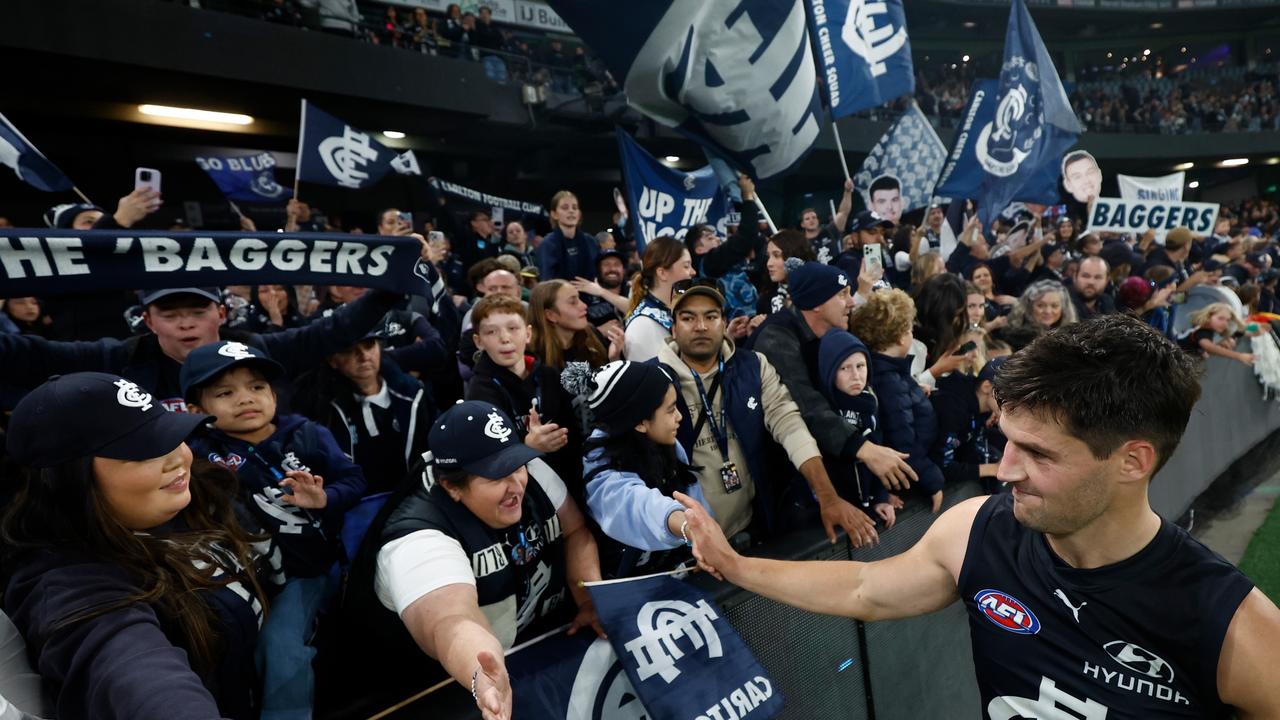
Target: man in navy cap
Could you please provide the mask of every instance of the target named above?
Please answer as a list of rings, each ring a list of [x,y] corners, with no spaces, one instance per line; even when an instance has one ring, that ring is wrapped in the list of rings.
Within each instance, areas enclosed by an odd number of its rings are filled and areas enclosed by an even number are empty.
[[[853,245],[837,257],[833,264],[842,270],[851,278],[859,277],[865,246],[873,244],[880,245],[883,268],[892,268],[886,245],[886,233],[894,227],[892,222],[870,210],[863,210],[856,215],[852,224]]]
[[[821,338],[831,329],[847,329],[850,311],[853,307],[852,283],[846,273],[835,267],[816,262],[808,262],[789,274],[788,281],[792,306],[769,316],[757,332],[753,348],[763,354],[774,367],[799,409],[824,458],[863,462],[889,489],[903,489],[917,477],[905,461],[906,455],[864,440],[863,436],[851,431],[818,388],[822,386],[818,360]]]

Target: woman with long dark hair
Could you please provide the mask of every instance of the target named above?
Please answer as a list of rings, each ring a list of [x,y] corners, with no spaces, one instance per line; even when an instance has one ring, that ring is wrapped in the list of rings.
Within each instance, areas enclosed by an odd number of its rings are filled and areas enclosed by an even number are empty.
[[[5,609],[26,638],[33,661],[55,693],[59,718],[107,718],[256,718],[254,652],[266,601],[256,573],[260,554],[255,537],[240,527],[234,512],[235,477],[208,463],[195,465],[185,439],[209,418],[203,415],[166,412],[155,398],[124,378],[100,373],[78,373],[54,378],[24,398],[14,410],[7,440],[8,454],[22,466],[18,490],[0,522]]]
[[[683,533],[684,511],[672,493],[681,491],[702,503],[710,511],[696,474],[675,437],[683,416],[677,408],[676,388],[665,370],[653,364],[624,361],[610,363],[594,373],[581,363],[569,366],[562,375],[567,390],[585,397],[593,416],[594,430],[586,442],[583,469],[588,514],[599,527],[601,569],[605,577],[623,577],[671,568],[690,557]]]
[[[789,303],[787,288],[787,274],[786,261],[794,257],[803,262],[811,261],[815,259],[811,244],[801,231],[783,230],[772,236],[766,244],[766,258],[765,267],[768,281],[762,285],[757,306],[758,315],[753,318],[752,323],[753,330],[767,316],[785,308]]]
[[[645,249],[641,272],[633,276],[630,294],[630,309],[625,324],[625,355],[628,360],[641,362],[654,358],[669,336],[672,322],[670,309],[676,284],[694,277],[691,256],[684,243],[672,237],[664,236],[652,240]]]

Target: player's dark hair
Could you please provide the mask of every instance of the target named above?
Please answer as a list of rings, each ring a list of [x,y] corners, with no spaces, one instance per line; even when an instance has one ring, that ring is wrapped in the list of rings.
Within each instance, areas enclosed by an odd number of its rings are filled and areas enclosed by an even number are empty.
[[[995,397],[1004,411],[1025,410],[1057,420],[1068,433],[1083,440],[1097,460],[1107,458],[1124,443],[1138,438],[1152,442],[1159,456],[1152,476],[1167,462],[1178,445],[1200,393],[1200,363],[1141,320],[1122,314],[1113,314],[1065,326],[1045,334],[1006,361],[994,380]]]
[[[870,184],[868,192],[870,196],[874,196],[874,193],[881,190],[900,190],[901,186],[900,181],[895,177],[891,175],[884,175],[877,178]]]

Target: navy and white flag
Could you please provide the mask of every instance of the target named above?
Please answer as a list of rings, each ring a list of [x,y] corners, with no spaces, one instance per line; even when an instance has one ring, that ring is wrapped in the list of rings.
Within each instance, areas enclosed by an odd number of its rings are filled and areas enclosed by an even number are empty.
[[[985,174],[979,199],[979,212],[985,227],[1046,166],[1057,167],[1064,153],[1074,144],[1083,130],[1070,105],[1067,95],[1047,50],[1028,11],[1024,0],[1013,0],[1006,37],[1004,56],[993,119],[979,129],[975,145],[977,160]]]
[[[783,698],[773,682],[726,619],[716,609],[704,594],[686,583],[664,575],[618,581],[587,584],[601,622],[632,684],[652,720],[688,720],[699,717],[756,720],[774,717],[783,708]]]
[[[905,114],[897,120],[871,150],[860,169],[853,177],[855,189],[864,197],[865,206],[898,224],[902,214],[929,204],[935,182],[943,167],[947,154],[945,147],[930,123],[916,103],[911,102]]]
[[[72,181],[57,167],[42,154],[4,115],[0,113],[0,164],[11,168],[19,179],[40,190],[50,192],[69,190],[73,187]]]
[[[670,235],[682,240],[690,227],[704,223],[716,226],[719,233],[724,235],[729,204],[714,170],[709,165],[691,172],[673,169],[658,162],[623,129],[616,130],[633,233],[638,252],[642,253],[648,242],[660,236]]]
[[[400,174],[421,175],[418,163],[411,150],[397,153],[373,139],[370,133],[354,128],[343,121],[312,106],[304,99],[302,103],[297,175],[300,180],[321,184],[357,189],[371,186],[392,170]]]
[[[232,157],[204,156],[195,158],[197,163],[210,177],[228,200],[261,203],[284,202],[293,196],[291,190],[276,181],[274,171],[276,160],[270,152],[263,152],[255,155]]]
[[[637,696],[622,666],[608,641],[598,637],[588,629],[569,637],[562,629],[508,651],[505,662],[512,689],[513,718],[547,720],[650,720],[650,716]]]
[[[738,2],[701,2],[666,0],[602,3],[597,0],[550,0],[549,4],[602,59],[614,76],[622,80],[629,105],[651,118],[708,147],[756,179],[781,175],[797,165],[812,148],[820,132],[820,106],[816,72],[802,0],[742,0]]]
[[[352,285],[430,297],[438,275],[429,263],[420,260],[421,244],[414,238],[323,233],[163,232],[91,231],[2,229],[0,233],[0,298],[101,290],[282,283]]]
[[[977,147],[981,130],[991,125],[996,115],[999,81],[992,79],[979,79],[973,85],[961,123],[934,190],[935,195],[953,198],[976,198],[980,196],[987,174],[979,160]],[[1039,166],[1025,184],[1016,191],[1013,200],[1056,206],[1060,198],[1058,183],[1060,172],[1059,161]]]
[[[913,93],[915,88],[913,66],[902,0],[806,0],[810,8],[810,19],[832,117],[836,119],[878,106],[903,95]]]

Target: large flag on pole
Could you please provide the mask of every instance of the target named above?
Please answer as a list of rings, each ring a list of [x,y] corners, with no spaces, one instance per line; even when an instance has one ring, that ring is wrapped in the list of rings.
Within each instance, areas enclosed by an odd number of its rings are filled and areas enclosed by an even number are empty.
[[[550,0],[550,5],[603,60],[614,76],[622,81],[630,105],[651,118],[702,144],[757,179],[777,176],[795,167],[811,150],[821,130],[816,68],[802,0],[754,0],[740,3],[661,0],[607,3],[596,0]]]
[[[914,74],[902,0],[806,0],[810,9],[810,21],[832,117],[837,119],[914,92]]]
[[[398,153],[373,139],[370,133],[354,128],[343,121],[312,106],[304,99],[302,103],[299,142],[297,178],[304,181],[356,189],[372,186],[391,170],[401,174],[421,175],[417,161],[410,150]]]
[[[733,717],[763,720],[774,717],[783,708],[783,698],[773,682],[733,628],[702,593],[689,584],[664,575],[587,584],[601,622],[631,684],[639,696],[651,720],[686,720],[697,717]]]
[[[31,143],[22,134],[4,115],[0,113],[0,165],[5,165],[12,169],[19,179],[40,190],[50,192],[69,190],[73,187],[72,181]]]
[[[1047,50],[1023,0],[1013,0],[1006,40],[994,118],[979,130],[975,146],[977,159],[985,174],[979,199],[979,214],[987,226],[1045,166],[1058,166],[1065,151],[1073,145],[1083,130],[1070,105],[1067,95]]]
[[[993,79],[979,79],[974,83],[953,145],[942,169],[934,195],[959,199],[978,198],[982,193],[987,172],[979,161],[977,146],[981,130],[995,122],[999,82]],[[1012,200],[1053,206],[1059,202],[1058,180],[1060,175],[1060,161],[1041,165],[1014,194]],[[997,211],[992,217],[999,216]]]
[[[664,235],[671,235],[682,240],[690,227],[703,223],[714,225],[722,235],[725,231],[725,219],[729,210],[729,204],[713,168],[709,165],[691,172],[673,169],[658,162],[623,129],[616,130],[633,233],[638,250],[641,254],[649,241]]]
[[[863,196],[866,206],[897,223],[902,214],[929,204],[935,182],[942,169],[947,155],[945,146],[915,102],[911,102],[905,114],[897,120],[871,150],[860,169],[853,177],[855,189]],[[900,207],[891,210],[874,206],[875,196],[887,196],[898,194],[901,199]],[[895,211],[899,217],[891,217]]]

